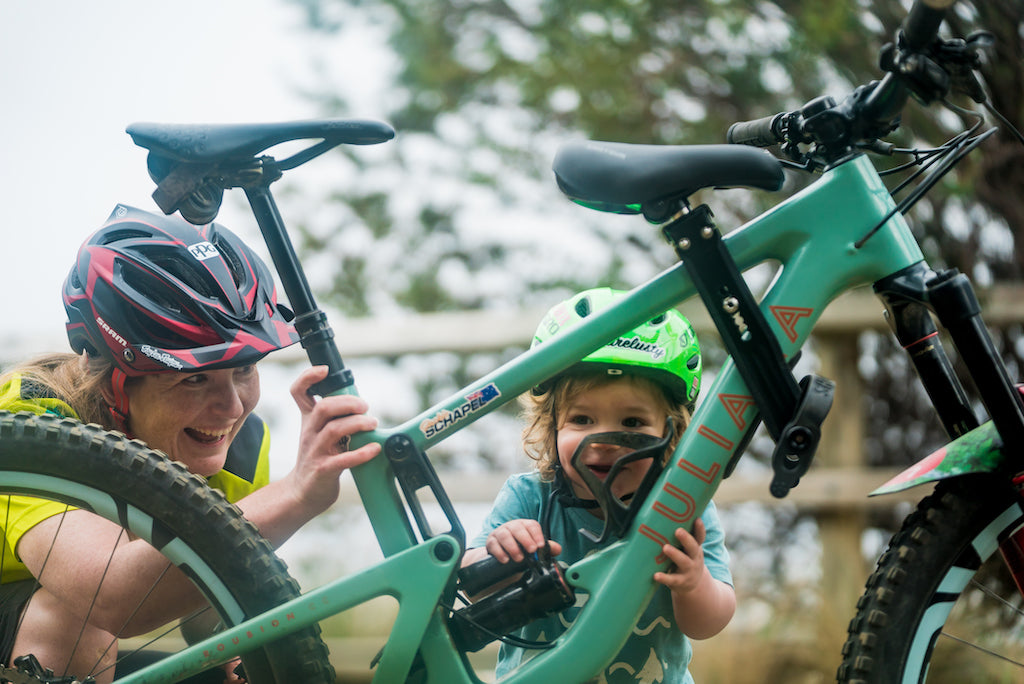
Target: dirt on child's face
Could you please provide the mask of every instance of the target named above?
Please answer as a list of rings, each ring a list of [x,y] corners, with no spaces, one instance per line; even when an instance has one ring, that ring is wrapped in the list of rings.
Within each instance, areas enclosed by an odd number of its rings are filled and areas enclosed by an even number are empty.
[[[556,443],[560,463],[577,496],[582,499],[594,499],[593,495],[571,463],[572,457],[579,443],[588,435],[607,432],[637,432],[662,437],[667,417],[651,386],[625,378],[597,386],[580,393],[566,404],[560,414]],[[580,463],[601,481],[605,480],[615,460],[633,451],[624,447],[591,443],[580,457]],[[624,467],[612,484],[612,493],[619,498],[636,491],[651,464],[650,459],[640,459]]]

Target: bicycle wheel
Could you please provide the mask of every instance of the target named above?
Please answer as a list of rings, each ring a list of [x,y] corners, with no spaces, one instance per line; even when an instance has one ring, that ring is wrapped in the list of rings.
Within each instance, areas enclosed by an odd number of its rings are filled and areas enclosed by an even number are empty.
[[[159,539],[160,553],[190,578],[226,625],[236,624],[299,595],[298,586],[266,540],[220,493],[206,486],[205,481],[146,445],[100,427],[50,415],[0,412],[0,495],[16,494],[50,499],[90,510],[117,523],[137,538]],[[334,674],[317,626],[288,635],[273,644],[243,655],[246,677],[251,684],[303,682],[334,683]],[[180,650],[184,644],[180,631],[172,627],[147,636],[146,652]],[[80,679],[97,673],[72,673]],[[122,647],[118,660],[127,655]],[[57,671],[57,665],[42,663]]]
[[[837,680],[850,683],[915,682],[1019,682],[1024,668],[1024,616],[1022,598],[999,546],[1024,526],[1020,494],[1006,480],[990,476],[973,476],[940,483],[906,520],[879,561],[858,604],[858,612],[850,625]]]

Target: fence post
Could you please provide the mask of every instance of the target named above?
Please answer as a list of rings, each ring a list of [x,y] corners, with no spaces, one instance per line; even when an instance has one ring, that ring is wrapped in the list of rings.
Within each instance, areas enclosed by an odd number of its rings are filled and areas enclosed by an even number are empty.
[[[862,383],[857,367],[857,335],[848,333],[828,333],[816,335],[822,375],[837,382],[833,406],[823,427],[816,468],[857,468],[866,466],[863,447],[865,421]],[[822,512],[818,519],[822,554],[822,584],[823,616],[833,615],[842,622],[840,635],[845,636],[846,621],[854,614],[857,600],[862,592],[867,573],[861,547],[861,540],[866,521],[864,510],[835,510]]]

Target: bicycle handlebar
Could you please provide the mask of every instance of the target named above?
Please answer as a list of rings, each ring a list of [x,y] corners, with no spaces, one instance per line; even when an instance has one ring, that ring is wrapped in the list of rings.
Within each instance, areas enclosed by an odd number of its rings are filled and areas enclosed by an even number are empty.
[[[920,51],[927,47],[936,37],[940,26],[945,17],[945,12],[954,4],[955,0],[915,0],[915,1],[903,23],[903,33],[908,49],[915,51]]]
[[[732,124],[727,132],[726,138],[728,143],[748,145],[758,147],[769,147],[784,141],[783,133],[780,129],[778,124],[786,114],[780,113],[754,120],[739,122]]]
[[[956,0],[915,0],[897,36],[897,48],[892,53],[889,46],[883,49],[883,67],[888,71],[882,79],[859,87],[839,104],[829,96],[816,98],[797,110],[732,124],[725,135],[728,143],[765,147],[781,144],[793,148],[799,144],[816,144],[818,153],[828,162],[847,155],[853,147],[874,141],[897,128],[900,114],[910,93],[918,93],[925,99],[934,99],[934,93],[949,85],[943,81],[945,72],[924,55],[936,40],[945,12]]]

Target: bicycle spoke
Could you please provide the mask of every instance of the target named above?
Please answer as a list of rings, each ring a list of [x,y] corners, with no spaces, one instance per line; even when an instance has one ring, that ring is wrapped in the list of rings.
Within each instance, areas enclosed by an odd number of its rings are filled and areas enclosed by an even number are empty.
[[[942,631],[940,635],[973,649],[1014,665],[1020,668],[1024,668],[1024,662],[1018,661],[972,642],[957,636],[953,635],[946,631]]]
[[[990,598],[1002,604],[1007,608],[1013,611],[1019,616],[1024,617],[1024,610],[1014,605],[991,589],[972,578],[971,585],[973,586]]]

